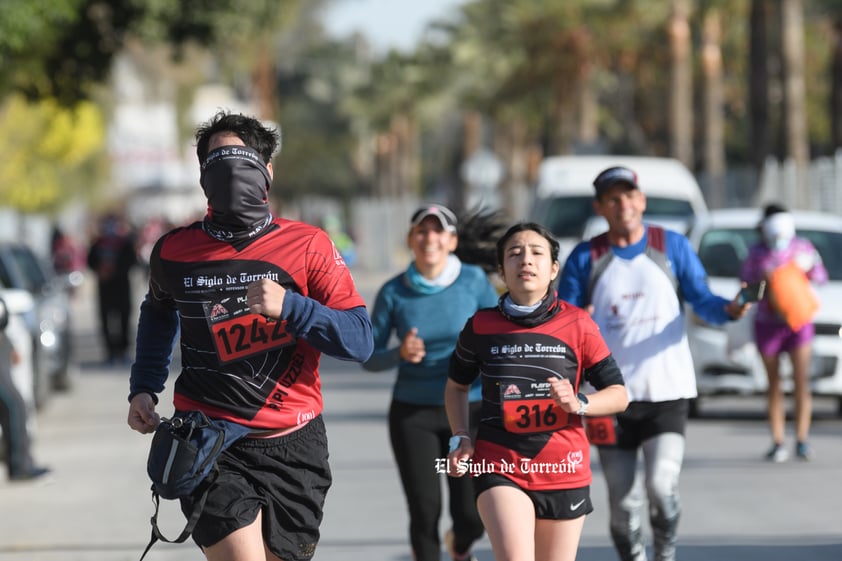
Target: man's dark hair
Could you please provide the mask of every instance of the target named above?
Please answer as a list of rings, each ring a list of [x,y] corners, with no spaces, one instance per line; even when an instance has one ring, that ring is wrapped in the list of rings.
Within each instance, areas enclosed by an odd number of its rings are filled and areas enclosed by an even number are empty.
[[[200,163],[204,162],[208,155],[208,147],[210,139],[213,135],[222,132],[230,132],[239,137],[245,145],[254,149],[260,154],[267,165],[280,146],[281,140],[280,132],[275,128],[265,126],[256,118],[224,111],[219,111],[208,121],[198,127],[195,135],[197,156]]]

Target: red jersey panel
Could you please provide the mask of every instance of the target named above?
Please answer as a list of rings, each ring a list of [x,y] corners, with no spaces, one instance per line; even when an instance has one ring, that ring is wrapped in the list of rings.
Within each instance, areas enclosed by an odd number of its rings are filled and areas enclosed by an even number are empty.
[[[548,377],[567,378],[577,390],[584,370],[609,357],[610,353],[596,325],[584,310],[565,303],[556,314],[539,326],[525,327],[508,320],[496,308],[478,311],[462,331],[451,364],[449,376],[458,383],[469,384],[478,375],[482,376],[483,397],[482,416],[473,458],[473,474],[488,470],[504,475],[526,490],[553,490],[578,488],[591,484],[590,449],[580,416],[565,413],[550,399]]]
[[[238,248],[207,235],[200,222],[171,232],[157,243],[150,261],[150,289],[153,305],[177,308],[180,320],[182,370],[175,384],[175,407],[179,409],[201,409],[213,417],[228,419],[256,428],[274,429],[292,427],[308,421],[322,412],[322,401],[318,369],[320,352],[296,337],[283,321],[274,321],[248,311],[245,301],[247,285],[254,281],[267,278],[333,309],[345,310],[364,305],[363,299],[357,292],[351,275],[326,233],[317,228],[301,222],[275,219],[267,231],[251,242]]]

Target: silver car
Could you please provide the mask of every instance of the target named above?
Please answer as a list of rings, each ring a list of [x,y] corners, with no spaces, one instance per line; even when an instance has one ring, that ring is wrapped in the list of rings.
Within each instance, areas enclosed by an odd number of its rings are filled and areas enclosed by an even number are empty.
[[[811,241],[821,255],[829,274],[829,282],[815,287],[821,306],[814,320],[816,330],[810,374],[813,394],[838,397],[838,412],[842,416],[842,217],[825,213],[792,210],[798,235]],[[736,394],[751,395],[765,393],[768,387],[767,376],[753,340],[753,311],[742,319],[722,326],[713,326],[700,319],[687,307],[687,331],[695,366],[699,397],[693,410],[697,414],[704,398],[720,394]],[[750,246],[759,240],[758,224],[761,218],[761,210],[754,208],[731,208],[712,211],[698,218],[688,235],[707,272],[710,286],[714,293],[729,297],[737,294],[740,288],[739,272]],[[791,366],[785,358],[780,366],[785,392],[791,392],[793,386]]]
[[[37,407],[42,406],[54,390],[67,390],[70,386],[71,323],[70,302],[65,283],[53,274],[48,264],[38,257],[27,244],[3,241],[0,245],[0,288],[25,290],[34,299],[34,309],[24,316],[32,338],[33,385],[34,400]]]

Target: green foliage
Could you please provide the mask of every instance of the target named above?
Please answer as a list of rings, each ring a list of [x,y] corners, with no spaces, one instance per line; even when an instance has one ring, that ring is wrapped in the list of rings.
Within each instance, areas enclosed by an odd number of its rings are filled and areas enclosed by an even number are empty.
[[[177,47],[193,42],[207,46],[224,46],[230,54],[265,32],[296,18],[303,2],[293,1],[251,0],[247,2],[220,2],[216,0],[193,0],[189,2],[176,2],[168,0],[4,0],[0,4],[0,94],[8,90],[24,92],[29,98],[54,97],[67,106],[91,96],[92,88],[107,78],[113,57],[125,44],[128,37],[135,37],[153,44],[165,42]]]
[[[369,76],[359,65],[352,45],[328,43],[307,48],[294,60],[286,60],[276,85],[281,98],[280,117],[285,141],[283,150],[277,159],[274,184],[277,188],[277,197],[290,198],[311,194],[315,192],[340,198],[350,197],[358,188],[358,178],[353,166],[352,157],[354,153],[353,116],[346,110],[350,92],[365,82]]]
[[[96,106],[89,102],[80,102],[69,109],[50,99],[30,103],[18,94],[6,98],[0,107],[0,152],[5,156],[0,162],[0,206],[9,206],[25,212],[40,212],[52,210],[68,199],[68,195],[86,178],[90,177],[87,173],[102,149],[105,137],[103,118]]]
[[[78,18],[77,8],[82,0],[3,0],[0,4],[0,56],[22,52],[29,49],[39,41],[52,35],[56,27],[69,24]],[[5,61],[0,57],[0,63]]]
[[[371,178],[358,160],[361,151],[373,156],[372,138],[376,132],[389,132],[399,114],[418,126],[425,181],[442,173],[453,175],[460,156],[461,112],[478,110],[495,125],[519,124],[530,143],[552,144],[547,137],[566,135],[556,146],[570,146],[575,127],[559,125],[576,120],[581,86],[588,85],[599,106],[598,126],[602,144],[607,150],[665,152],[667,144],[670,56],[667,29],[673,2],[666,0],[466,0],[455,18],[434,23],[414,53],[391,52],[373,62],[355,42],[326,42],[313,22],[325,0],[251,0],[244,2],[149,0],[0,0],[0,96],[19,91],[31,100],[50,99],[42,105],[11,97],[2,107],[3,129],[40,137],[28,145],[40,165],[22,180],[21,168],[3,167],[0,197],[9,197],[9,185],[55,185],[57,177],[70,178],[92,165],[96,135],[88,132],[69,145],[61,132],[97,129],[81,112],[79,101],[91,98],[93,87],[106,81],[113,56],[132,38],[148,45],[167,45],[177,58],[198,44],[212,54],[214,78],[252,94],[256,67],[279,73],[279,79],[262,90],[263,102],[274,103],[287,140],[277,165],[279,190],[284,196],[320,191],[347,198]],[[698,65],[703,10],[716,6],[724,15],[722,37],[727,153],[731,162],[749,161],[748,67],[748,0],[690,0],[695,90],[701,92],[702,74]],[[805,0],[805,66],[809,129],[813,146],[826,147],[830,141],[827,105],[833,22],[842,18],[842,0]],[[191,82],[203,78],[198,70],[195,77],[175,79],[180,92],[190,91]],[[39,204],[50,204],[54,187],[44,187]],[[185,93],[178,106],[186,108],[190,101]],[[11,114],[26,115],[25,119],[9,120]]]

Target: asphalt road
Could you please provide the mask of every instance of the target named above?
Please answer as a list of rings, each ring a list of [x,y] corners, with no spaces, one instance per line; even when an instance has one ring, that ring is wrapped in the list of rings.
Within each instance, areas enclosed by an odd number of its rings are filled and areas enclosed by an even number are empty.
[[[54,469],[48,477],[32,483],[9,483],[0,471],[0,561],[137,561],[149,538],[149,518],[153,510],[144,466],[150,438],[133,432],[126,425],[128,367],[104,367],[99,364],[99,349],[93,332],[91,303],[83,296],[77,302],[75,356],[80,368],[71,391],[56,396],[39,415],[35,451],[38,460]],[[812,441],[816,452],[815,461],[769,464],[761,458],[770,441],[760,399],[719,399],[706,402],[704,418],[692,420],[688,432],[688,447],[681,485],[684,508],[678,550],[681,561],[839,561],[842,557],[842,466],[842,419],[836,418],[834,402],[817,400]],[[327,359],[323,365],[327,425],[335,483],[327,499],[322,539],[314,560],[411,561],[406,535],[407,521],[403,499],[388,443],[386,416],[393,374],[366,373],[357,365]],[[597,467],[592,492],[596,509],[586,522],[578,559],[585,561],[615,561],[607,530],[607,509],[604,485]],[[185,544],[157,544],[146,558],[150,561],[202,561],[201,552],[189,541]],[[162,503],[162,526],[166,534],[176,536],[184,522],[174,502]],[[480,561],[494,559],[486,538],[475,549]],[[364,295],[373,294],[371,286],[360,286]],[[441,524],[442,532],[450,525],[445,515]],[[171,403],[165,396],[162,411]]]

